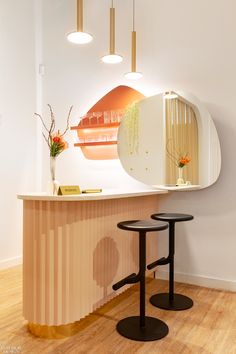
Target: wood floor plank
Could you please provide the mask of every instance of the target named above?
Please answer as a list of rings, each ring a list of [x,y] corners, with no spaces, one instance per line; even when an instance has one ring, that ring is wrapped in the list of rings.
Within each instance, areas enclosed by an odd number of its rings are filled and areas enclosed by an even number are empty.
[[[166,291],[168,287],[166,281],[148,279],[146,293],[146,309],[147,315],[159,318],[168,324],[170,332],[164,339],[152,342],[136,342],[124,338],[116,332],[116,325],[119,320],[128,316],[137,315],[139,310],[139,289],[137,285],[126,291],[92,314],[80,321],[80,331],[75,336],[60,340],[49,340],[36,338],[27,331],[27,323],[22,316],[22,267],[16,267],[11,269],[0,271],[0,353],[29,354],[236,354],[236,293],[177,283],[176,292],[185,294],[194,300],[194,307],[186,311],[173,312],[161,310],[152,306],[148,300],[151,295],[158,292]]]

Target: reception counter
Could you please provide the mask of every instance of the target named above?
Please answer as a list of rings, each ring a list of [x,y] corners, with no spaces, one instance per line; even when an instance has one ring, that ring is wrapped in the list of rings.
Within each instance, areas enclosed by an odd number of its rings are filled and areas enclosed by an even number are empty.
[[[115,226],[119,221],[131,219],[140,219],[149,218],[151,214],[158,211],[158,195],[167,193],[168,191],[149,189],[140,191],[131,191],[112,190],[99,193],[68,196],[51,196],[44,194],[32,194],[18,195],[18,199],[23,199],[23,315],[28,322],[29,330],[37,336],[49,338],[61,338],[74,334],[79,320],[92,312],[119,293],[125,290],[127,286],[115,293],[111,288],[114,283],[138,269],[138,239],[136,234],[122,231]],[[148,262],[155,261],[157,254],[157,240],[156,233],[150,233],[147,238],[147,256]]]

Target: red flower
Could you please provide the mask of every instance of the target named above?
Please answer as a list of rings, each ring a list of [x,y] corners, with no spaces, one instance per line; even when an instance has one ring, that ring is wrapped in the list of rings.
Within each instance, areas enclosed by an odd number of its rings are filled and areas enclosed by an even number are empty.
[[[61,136],[54,136],[52,140],[53,140],[54,143],[56,143],[60,144],[61,142]]]

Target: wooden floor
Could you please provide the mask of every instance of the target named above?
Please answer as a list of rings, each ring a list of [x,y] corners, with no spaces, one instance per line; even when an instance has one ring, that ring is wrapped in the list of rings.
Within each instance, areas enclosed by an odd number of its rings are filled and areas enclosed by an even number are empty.
[[[0,354],[18,353],[27,354],[42,354],[46,353],[61,354],[93,353],[98,354],[141,354],[167,354],[171,353],[176,354],[236,354],[236,294],[234,293],[181,284],[176,284],[176,291],[190,296],[194,301],[194,308],[180,312],[163,311],[153,307],[148,300],[150,295],[167,289],[167,282],[158,280],[147,280],[146,310],[147,315],[157,317],[166,322],[169,327],[169,335],[161,340],[153,342],[135,342],[122,337],[115,331],[116,323],[122,318],[138,314],[139,299],[138,286],[135,286],[113,300],[91,315],[81,321],[81,331],[76,335],[67,339],[59,340],[48,340],[36,338],[28,333],[26,323],[22,316],[22,274],[21,267],[17,267],[0,272]]]

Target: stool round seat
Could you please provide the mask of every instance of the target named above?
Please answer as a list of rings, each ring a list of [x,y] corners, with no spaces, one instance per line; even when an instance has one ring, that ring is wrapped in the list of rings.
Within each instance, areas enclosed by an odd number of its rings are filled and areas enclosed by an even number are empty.
[[[141,232],[140,231],[148,232],[155,231],[159,231],[164,230],[168,228],[168,223],[161,222],[150,220],[130,220],[128,221],[123,221],[118,223],[117,226],[119,228],[125,230]]]
[[[148,265],[148,269],[152,269],[155,265],[162,265],[169,264],[169,293],[162,293],[154,295],[150,298],[150,302],[155,306],[159,308],[168,310],[177,311],[185,310],[191,308],[193,305],[193,301],[188,297],[184,295],[175,293],[174,290],[174,264],[175,242],[175,223],[193,220],[194,218],[192,215],[179,213],[158,213],[151,215],[152,219],[170,223],[169,224],[169,254],[167,258],[164,257],[154,262],[150,265]]]
[[[159,214],[155,214],[151,215],[151,218],[157,220],[169,222],[179,222],[192,220],[194,218],[193,216],[188,214],[174,213],[157,213]]]

